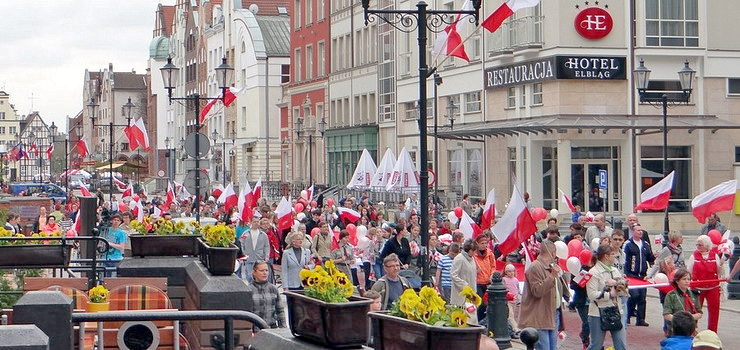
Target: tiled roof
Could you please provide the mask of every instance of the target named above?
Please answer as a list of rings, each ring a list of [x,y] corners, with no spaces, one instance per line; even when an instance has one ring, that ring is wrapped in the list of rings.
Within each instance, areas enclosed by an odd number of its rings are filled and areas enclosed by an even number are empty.
[[[277,16],[259,15],[255,17],[262,33],[266,52],[268,56],[274,56],[289,57],[290,53],[290,18],[287,16]],[[262,13],[261,9],[258,13]]]
[[[161,9],[163,17],[163,23],[162,23],[164,31],[164,36],[170,37],[171,31],[174,17],[175,13],[175,6],[169,6],[161,5]]]
[[[119,89],[146,89],[145,80],[145,75],[141,74],[137,74],[130,72],[114,72],[113,75],[114,84],[114,88]]]
[[[257,15],[263,15],[272,16],[279,15],[278,11],[278,7],[290,8],[290,0],[241,0],[243,9],[249,9],[250,4],[256,4],[259,9]]]

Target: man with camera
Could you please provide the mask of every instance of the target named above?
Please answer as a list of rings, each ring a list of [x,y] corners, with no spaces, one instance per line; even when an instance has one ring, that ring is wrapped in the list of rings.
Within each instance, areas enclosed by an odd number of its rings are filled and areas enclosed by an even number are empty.
[[[625,275],[633,278],[646,279],[649,264],[653,264],[655,259],[648,242],[647,244],[643,239],[644,232],[639,224],[634,224],[631,228],[633,232],[633,236],[628,239],[624,246],[625,260],[625,264],[624,269]],[[646,327],[650,325],[645,321],[647,289],[641,288],[635,289],[629,291],[630,296],[627,304],[628,308],[627,313],[628,317],[626,322],[629,324],[632,314],[636,315],[637,319],[635,325]],[[634,312],[636,308],[637,313]]]

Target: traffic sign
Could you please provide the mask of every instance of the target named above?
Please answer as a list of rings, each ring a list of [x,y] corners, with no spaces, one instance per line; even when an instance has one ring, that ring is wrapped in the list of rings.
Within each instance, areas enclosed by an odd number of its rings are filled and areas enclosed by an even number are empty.
[[[209,189],[210,180],[208,174],[202,171],[201,171],[199,175],[200,185],[199,187],[196,181],[196,174],[199,171],[194,169],[188,171],[184,180],[183,184],[186,188],[191,194],[196,194],[196,186],[201,188],[200,193],[206,193]]]
[[[599,188],[604,189],[608,188],[607,187],[608,182],[607,181],[607,171],[603,169],[600,169],[599,172]]]
[[[187,155],[193,158],[199,157],[203,157],[209,152],[210,148],[210,141],[207,136],[201,133],[195,132],[187,135],[184,147]],[[196,152],[196,144],[198,149],[198,152]]]

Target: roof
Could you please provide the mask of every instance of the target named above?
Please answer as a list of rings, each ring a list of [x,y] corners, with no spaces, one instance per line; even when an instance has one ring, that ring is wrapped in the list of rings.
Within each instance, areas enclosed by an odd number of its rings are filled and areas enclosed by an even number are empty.
[[[146,89],[145,80],[145,75],[128,72],[113,72],[114,89]]]
[[[164,31],[163,35],[168,37],[171,35],[171,31],[175,13],[175,5],[167,6],[160,4],[160,11],[161,11],[163,31]]]
[[[259,15],[255,17],[262,33],[265,49],[268,56],[277,56],[290,57],[290,17],[286,16],[275,16]]]
[[[272,16],[279,15],[278,11],[278,7],[283,7],[290,10],[290,0],[241,0],[242,8],[248,10],[250,5],[255,4],[258,6],[258,15],[265,15]]]
[[[568,130],[590,131],[594,134],[598,131],[605,134],[610,130],[617,130],[625,133],[630,130],[634,130],[641,134],[646,133],[653,133],[662,131],[663,115],[640,115],[636,116],[624,115],[549,115],[535,117],[495,120],[457,125],[452,129],[448,126],[439,128],[438,136],[443,139],[478,140],[483,139],[487,136],[512,136],[520,134],[564,133]],[[669,115],[667,119],[668,129],[677,130],[686,130],[690,133],[699,129],[707,129],[713,132],[723,129],[740,129],[740,124],[734,124],[712,115]]]
[[[169,54],[169,39],[164,36],[159,36],[155,38],[150,42],[149,51],[149,58],[166,58]]]

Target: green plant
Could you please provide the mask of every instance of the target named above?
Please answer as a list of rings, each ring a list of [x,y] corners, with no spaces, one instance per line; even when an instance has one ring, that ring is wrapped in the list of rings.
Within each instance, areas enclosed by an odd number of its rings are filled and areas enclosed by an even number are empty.
[[[11,278],[6,277],[6,270],[0,270],[0,309],[7,309],[12,308],[23,293],[22,287],[24,284],[24,277],[37,277],[41,276],[43,271],[40,269],[17,269]]]

